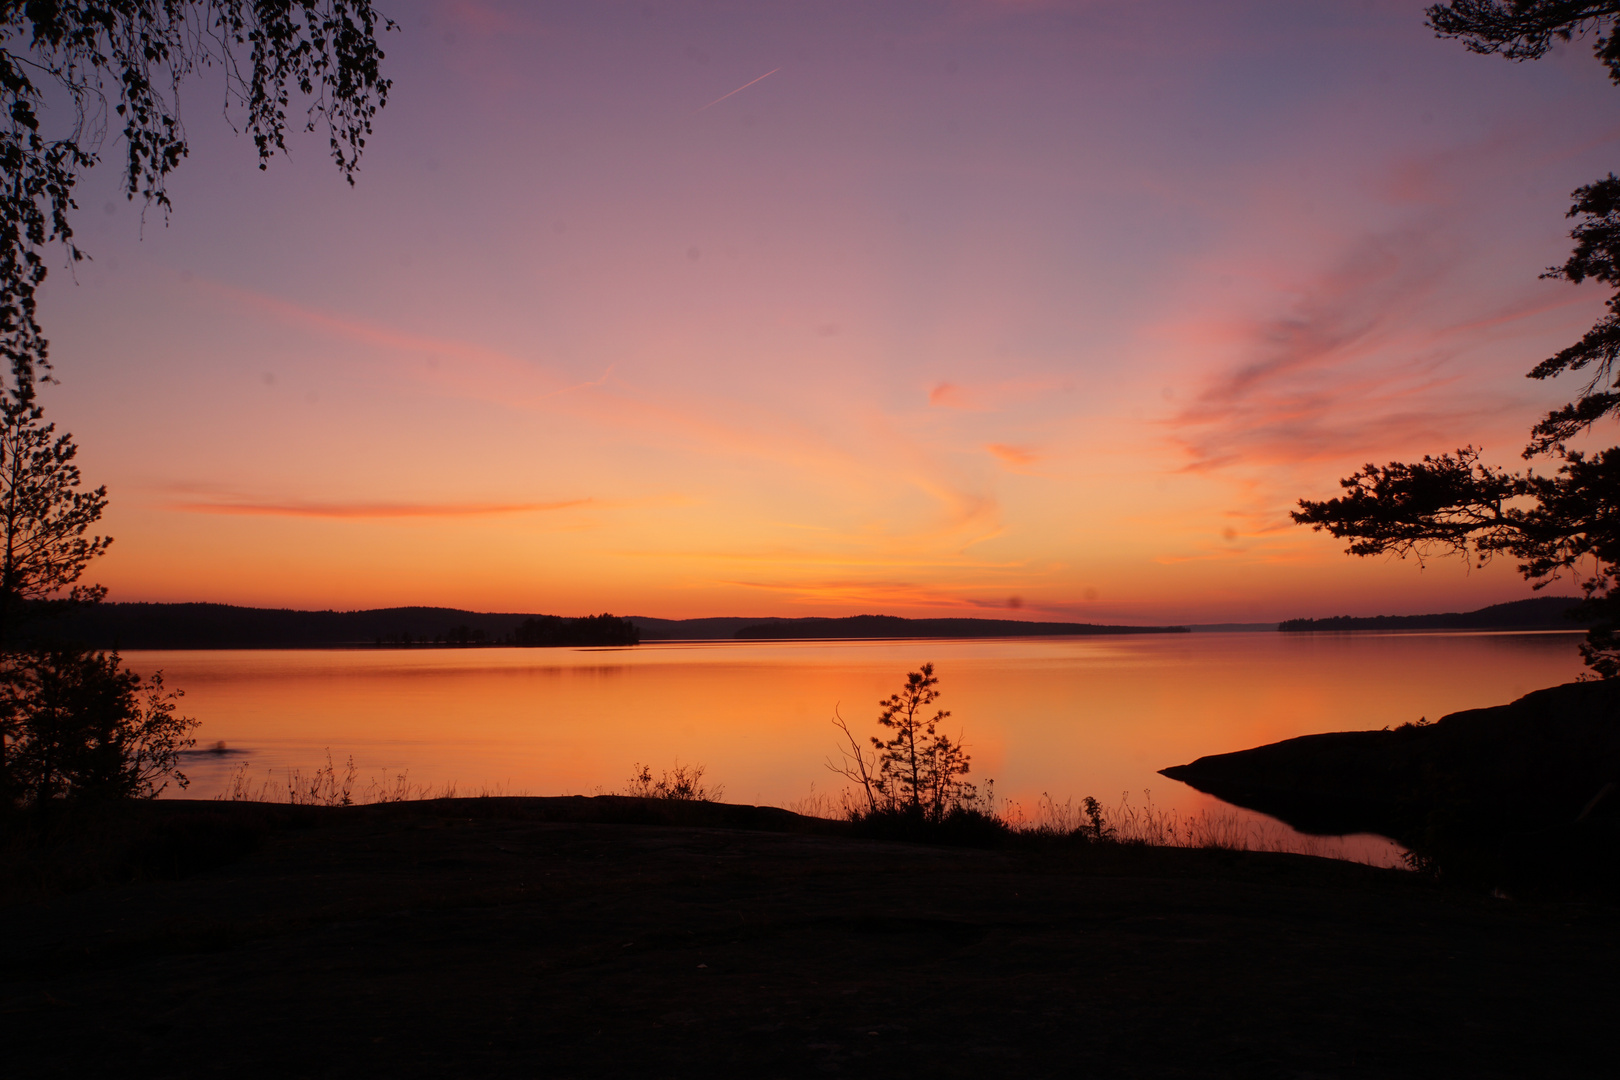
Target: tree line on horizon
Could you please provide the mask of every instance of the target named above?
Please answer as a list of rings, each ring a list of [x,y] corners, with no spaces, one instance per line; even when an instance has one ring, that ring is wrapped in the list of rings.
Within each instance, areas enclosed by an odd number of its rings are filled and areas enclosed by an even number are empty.
[[[1126,626],[971,618],[907,618],[883,615],[836,617],[704,617],[676,620],[637,616],[585,616],[597,624],[551,614],[497,613],[420,606],[347,611],[244,607],[217,603],[103,602],[65,609],[54,620],[64,636],[106,648],[151,649],[234,648],[328,648],[367,645],[409,647],[469,647],[541,643],[551,645],[628,645],[651,640],[758,640],[811,638],[897,639],[908,638],[984,638],[1189,632],[1186,626]],[[604,619],[624,624],[604,636]],[[527,621],[535,622],[519,639],[519,628]]]
[[[1414,615],[1340,616],[1317,618],[1298,618],[1282,621],[1276,628],[1284,632],[1335,631],[1365,629],[1465,629],[1576,630],[1587,626],[1580,616],[1582,598],[1565,596],[1538,597],[1492,605],[1472,611]]]
[[[612,647],[637,645],[640,641],[640,631],[631,619],[604,613],[597,615],[570,617],[547,615],[529,616],[511,630],[497,636],[483,628],[461,623],[431,637],[422,633],[414,637],[407,631],[377,636],[375,644],[380,647],[444,647],[461,648],[487,646],[544,647]]]

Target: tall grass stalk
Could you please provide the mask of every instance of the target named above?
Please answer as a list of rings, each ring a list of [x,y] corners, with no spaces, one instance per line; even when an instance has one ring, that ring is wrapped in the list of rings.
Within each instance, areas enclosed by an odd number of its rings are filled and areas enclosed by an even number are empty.
[[[453,781],[438,786],[410,781],[408,770],[390,775],[386,770],[369,779],[363,793],[356,790],[358,771],[351,755],[343,768],[336,767],[328,749],[326,764],[308,773],[294,767],[277,776],[276,770],[266,770],[264,777],[255,777],[248,763],[243,763],[232,773],[226,790],[216,797],[216,801],[286,803],[293,805],[333,806],[366,805],[472,797],[476,798],[519,797],[529,794],[526,790],[515,791],[504,785],[486,785],[473,792],[462,793]]]

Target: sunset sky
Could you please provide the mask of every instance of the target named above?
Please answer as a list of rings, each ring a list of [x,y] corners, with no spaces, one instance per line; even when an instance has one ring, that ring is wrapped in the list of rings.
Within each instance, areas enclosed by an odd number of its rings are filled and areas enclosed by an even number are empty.
[[[1531,595],[1513,567],[1350,559],[1338,542],[1288,523],[1296,499],[1331,495],[1353,467],[1480,444],[1497,464],[1516,464],[1531,422],[1577,387],[1526,381],[1524,372],[1591,325],[1607,291],[1536,278],[1567,255],[1569,191],[1614,168],[1620,96],[1582,42],[1537,63],[1511,64],[1433,37],[1417,2],[591,3],[377,0],[401,26],[384,42],[394,87],[351,190],[326,158],[324,134],[296,137],[265,173],[220,115],[218,80],[187,84],[181,101],[193,150],[172,184],[172,218],[121,200],[115,159],[83,182],[78,236],[94,262],[52,271],[41,306],[60,383],[44,397],[48,416],[76,436],[86,480],[109,487],[112,552],[88,573],[117,599],[346,608],[428,604],[488,610],[693,616],[895,614],[1190,623],[1452,610]]]

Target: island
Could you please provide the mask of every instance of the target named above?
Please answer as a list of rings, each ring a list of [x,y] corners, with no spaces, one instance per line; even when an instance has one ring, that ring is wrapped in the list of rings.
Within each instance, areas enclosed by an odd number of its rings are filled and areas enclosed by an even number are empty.
[[[1400,616],[1383,615],[1366,617],[1338,616],[1323,618],[1296,618],[1281,622],[1276,629],[1285,632],[1333,632],[1367,630],[1390,631],[1443,630],[1582,630],[1589,624],[1575,615],[1580,598],[1567,596],[1543,596],[1491,605],[1474,611]]]

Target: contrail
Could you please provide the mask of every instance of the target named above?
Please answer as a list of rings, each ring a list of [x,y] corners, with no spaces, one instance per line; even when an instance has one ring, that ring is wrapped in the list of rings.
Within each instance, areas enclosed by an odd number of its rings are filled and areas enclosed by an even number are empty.
[[[780,67],[770,71],[714,100],[696,111],[701,112],[719,103],[779,71]]]

